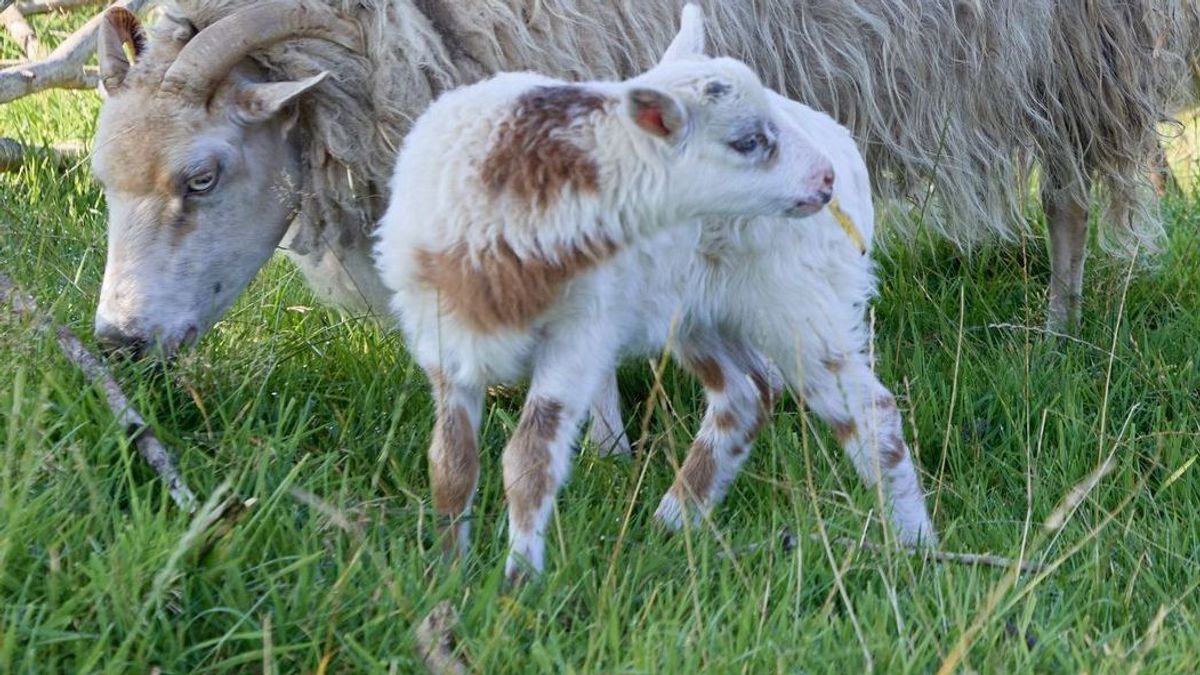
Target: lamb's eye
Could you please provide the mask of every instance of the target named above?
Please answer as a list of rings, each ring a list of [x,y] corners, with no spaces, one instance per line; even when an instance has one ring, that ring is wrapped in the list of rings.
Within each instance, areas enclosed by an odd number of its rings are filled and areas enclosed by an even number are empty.
[[[758,150],[767,146],[768,142],[765,136],[761,133],[754,133],[735,140],[729,143],[730,148],[739,154],[748,155]]]
[[[204,194],[212,190],[217,181],[217,173],[214,171],[207,171],[191,178],[187,181],[186,186],[189,195],[197,195]]]

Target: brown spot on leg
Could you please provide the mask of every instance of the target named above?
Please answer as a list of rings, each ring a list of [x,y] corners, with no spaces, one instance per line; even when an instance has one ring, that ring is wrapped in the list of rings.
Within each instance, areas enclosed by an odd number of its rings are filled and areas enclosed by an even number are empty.
[[[720,363],[714,357],[704,356],[699,358],[687,359],[684,364],[696,374],[707,389],[714,392],[723,392],[726,386],[725,374]]]
[[[697,438],[694,442],[676,481],[675,489],[677,496],[681,502],[693,499],[701,502],[707,498],[713,484],[716,471],[716,460],[711,442],[703,438]]]
[[[504,453],[504,467],[505,487],[511,513],[515,524],[524,531],[532,528],[537,511],[546,497],[553,489],[550,464],[552,459],[548,445],[555,439],[561,420],[562,404],[556,400],[534,398],[527,402],[516,431]]]
[[[720,410],[714,417],[715,426],[719,430],[726,433],[736,430],[740,425],[737,415],[733,411],[727,410]]]
[[[881,443],[880,452],[881,465],[884,470],[890,470],[894,469],[904,461],[907,455],[907,447],[903,440],[898,434],[890,433],[885,437]]]
[[[531,201],[541,208],[549,208],[567,186],[577,192],[597,192],[600,171],[594,160],[578,145],[569,139],[570,131],[581,119],[605,109],[611,100],[579,86],[546,86],[533,89],[518,98],[514,110],[500,125],[496,140],[482,164],[480,177],[493,195],[510,194],[523,201]]]
[[[837,357],[825,357],[821,362],[823,367],[830,373],[835,375],[840,373],[844,369],[845,365],[844,359]]]
[[[775,388],[771,383],[771,379],[766,371],[757,367],[749,368],[748,374],[758,393],[761,407],[767,412],[771,411],[780,391]]]
[[[839,443],[843,445],[847,443],[854,437],[857,432],[856,423],[852,420],[836,421],[831,422],[831,426],[836,437]]]
[[[893,395],[889,393],[885,393],[878,396],[875,401],[875,408],[881,411],[892,411],[897,409],[897,402]]]
[[[479,462],[474,431],[467,411],[461,406],[456,405],[447,409],[439,409],[429,453],[431,485],[435,511],[444,521],[442,533],[442,547],[444,553],[452,553],[457,546],[457,520],[466,512],[475,491],[479,470]]]

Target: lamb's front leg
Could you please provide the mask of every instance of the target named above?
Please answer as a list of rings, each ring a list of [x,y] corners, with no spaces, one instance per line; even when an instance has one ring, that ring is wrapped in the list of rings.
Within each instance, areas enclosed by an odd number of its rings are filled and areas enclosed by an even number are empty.
[[[438,518],[442,552],[447,558],[465,554],[469,545],[469,516],[477,485],[480,467],[477,442],[484,391],[482,387],[448,379],[438,367],[425,368],[432,386],[436,418],[428,454],[431,487],[435,512]]]
[[[503,469],[505,490],[508,503],[510,551],[505,570],[510,581],[517,581],[525,569],[539,574],[544,567],[544,537],[556,494],[568,475],[574,439],[602,378],[615,367],[615,345],[602,330],[589,331],[590,326],[581,325],[569,335],[555,336],[539,350],[530,387],[518,426],[503,453]]]

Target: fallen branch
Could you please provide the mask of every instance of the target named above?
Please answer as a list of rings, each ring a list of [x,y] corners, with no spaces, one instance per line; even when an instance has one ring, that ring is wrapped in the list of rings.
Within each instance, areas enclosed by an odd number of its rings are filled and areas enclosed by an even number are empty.
[[[104,14],[100,13],[89,21],[54,50],[45,60],[35,63],[14,66],[0,70],[0,104],[51,88],[93,88],[97,86],[97,78],[85,71],[85,65],[96,50],[98,28],[104,19]],[[123,7],[137,14],[153,1],[151,0],[120,0],[113,5]]]
[[[969,565],[998,567],[1011,569],[1016,565],[1023,574],[1039,573],[1049,569],[1048,565],[1028,560],[1021,561],[989,554],[957,553],[933,549],[911,548],[889,548],[847,537],[838,537],[831,541],[839,545],[875,552],[896,551],[942,562],[951,562]],[[775,544],[775,539],[764,542],[750,544],[732,552],[733,556],[726,554],[718,554],[722,558],[743,555],[770,548]],[[797,546],[796,535],[786,529],[779,532],[778,545],[784,552],[789,552]],[[813,533],[809,539],[820,542],[819,535]]]
[[[80,143],[57,144],[49,147],[39,146],[29,146],[12,139],[0,138],[0,173],[15,171],[31,159],[46,159],[54,166],[60,168],[68,168],[74,166],[80,162],[84,156],[84,146]]]
[[[415,635],[421,657],[426,666],[433,675],[460,675],[467,672],[466,666],[456,654],[456,640],[454,632],[458,622],[457,612],[448,601],[442,601],[435,606],[417,627]]]
[[[0,12],[0,22],[20,47],[27,59],[34,61],[45,57],[45,52],[32,27],[29,25],[19,7],[14,5]]]
[[[50,0],[38,2],[22,2],[17,4],[19,11],[26,16],[57,11],[67,11],[87,6],[104,4],[105,0]]]
[[[58,325],[50,318],[39,311],[33,298],[19,290],[7,275],[0,271],[0,306],[9,306],[20,316],[32,322],[39,331],[54,332],[60,346],[67,358],[81,370],[89,382],[100,384],[104,390],[108,406],[124,432],[135,444],[141,456],[166,484],[171,497],[179,507],[188,512],[195,511],[196,498],[179,472],[170,453],[161,443],[142,417],[132,406],[117,382],[102,362],[84,346],[80,339],[64,326]]]

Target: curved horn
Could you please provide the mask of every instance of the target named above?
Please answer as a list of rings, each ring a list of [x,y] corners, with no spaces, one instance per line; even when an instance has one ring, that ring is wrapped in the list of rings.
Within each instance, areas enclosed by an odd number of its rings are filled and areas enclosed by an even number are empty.
[[[362,37],[357,25],[332,13],[307,6],[298,6],[294,0],[287,2],[272,0],[238,11],[219,20],[201,31],[186,44],[165,74],[161,91],[179,94],[195,102],[205,101],[236,64],[251,52],[290,38],[310,37],[324,39],[359,53],[363,52]]]

